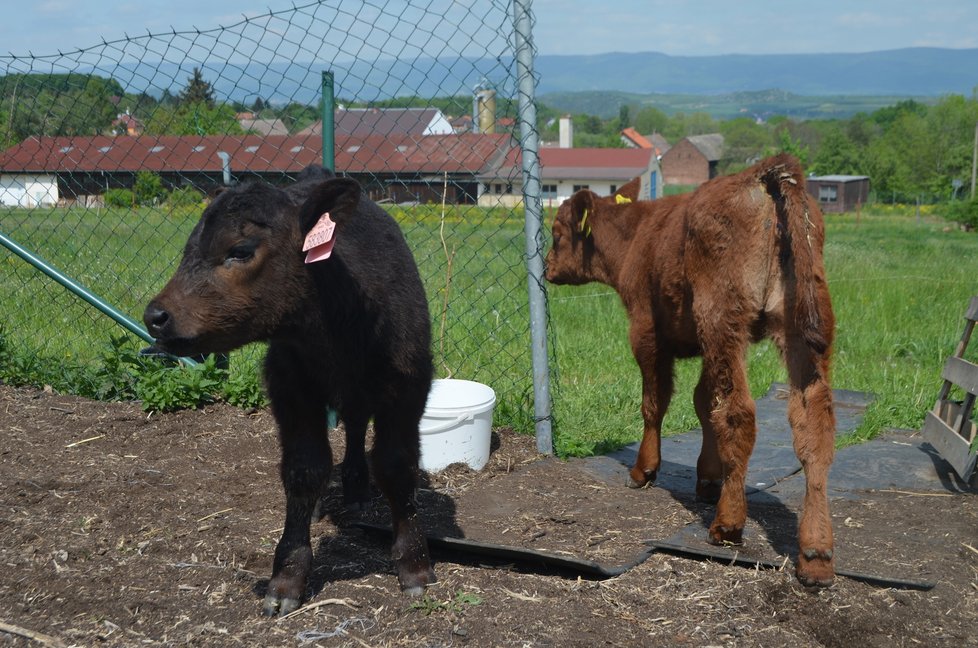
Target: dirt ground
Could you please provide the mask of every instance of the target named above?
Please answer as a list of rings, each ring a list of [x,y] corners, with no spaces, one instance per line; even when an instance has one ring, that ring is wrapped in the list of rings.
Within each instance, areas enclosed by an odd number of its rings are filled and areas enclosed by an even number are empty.
[[[164,415],[144,413],[136,403],[103,403],[0,384],[0,646],[846,646],[978,646],[978,495],[899,490],[832,503],[839,566],[935,584],[931,589],[893,587],[840,576],[828,589],[808,590],[798,584],[786,555],[779,569],[746,568],[658,551],[618,576],[602,578],[548,565],[434,549],[438,582],[419,600],[400,595],[384,536],[354,525],[359,521],[384,524],[386,505],[379,497],[368,514],[349,514],[332,498],[325,518],[312,526],[316,559],[307,605],[280,621],[260,617],[260,608],[284,514],[274,422],[267,410],[248,412],[222,405]],[[710,522],[712,509],[659,487],[636,491],[591,476],[579,461],[563,462],[538,456],[533,439],[499,429],[488,467],[477,473],[459,465],[428,477],[418,498],[430,533],[523,547],[613,566],[644,557],[650,541]],[[793,552],[793,512],[752,504],[748,544],[779,555]],[[335,438],[337,461],[342,455],[342,440]]]

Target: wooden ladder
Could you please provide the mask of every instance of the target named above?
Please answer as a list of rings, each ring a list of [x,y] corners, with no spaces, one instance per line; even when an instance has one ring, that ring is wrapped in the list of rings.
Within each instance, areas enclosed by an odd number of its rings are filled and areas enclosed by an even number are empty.
[[[927,413],[922,430],[924,437],[954,469],[965,482],[969,482],[976,468],[978,442],[973,415],[978,394],[978,366],[963,357],[978,318],[978,296],[972,297],[965,315],[965,326],[961,339],[953,356],[949,357],[942,372],[943,384],[933,409]],[[949,400],[952,384],[964,391],[963,401]]]

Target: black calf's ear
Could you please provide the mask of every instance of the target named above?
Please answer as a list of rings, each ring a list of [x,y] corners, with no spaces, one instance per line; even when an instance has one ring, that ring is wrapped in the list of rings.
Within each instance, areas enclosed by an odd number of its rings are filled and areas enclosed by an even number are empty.
[[[311,193],[300,209],[301,234],[305,235],[310,231],[323,214],[328,212],[332,221],[340,225],[354,214],[358,206],[361,194],[361,187],[356,181],[348,178],[335,178],[326,181],[317,186]]]

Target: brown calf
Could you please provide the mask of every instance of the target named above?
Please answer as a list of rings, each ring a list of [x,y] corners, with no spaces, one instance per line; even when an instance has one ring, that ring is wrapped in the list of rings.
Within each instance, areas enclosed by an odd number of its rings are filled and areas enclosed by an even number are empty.
[[[631,476],[634,487],[652,483],[660,466],[660,427],[673,391],[673,365],[676,358],[703,356],[702,373],[694,394],[695,408],[703,430],[703,444],[697,464],[697,497],[718,504],[709,535],[711,543],[740,543],[746,518],[745,474],[756,436],[755,407],[748,386],[745,358],[749,343],[770,337],[786,362],[790,386],[789,415],[795,450],[806,475],[806,492],[799,530],[798,579],[805,585],[828,585],[834,580],[833,539],[826,492],[828,472],[833,459],[835,423],[829,379],[830,350],[835,326],[822,258],[824,224],[816,202],[807,194],[801,167],[793,157],[782,155],[764,160],[739,174],[716,178],[690,194],[624,204],[580,190],[560,206],[553,227],[553,246],[547,257],[546,278],[553,283],[577,285],[597,281],[616,288],[630,317],[630,343],[642,374],[644,434]]]

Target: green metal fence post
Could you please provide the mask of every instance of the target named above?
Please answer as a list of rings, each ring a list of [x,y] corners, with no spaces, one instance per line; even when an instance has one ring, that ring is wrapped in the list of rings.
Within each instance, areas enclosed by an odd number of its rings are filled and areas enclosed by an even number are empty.
[[[334,93],[334,76],[332,71],[323,71],[322,76],[322,165],[335,172],[334,108],[335,104]]]

